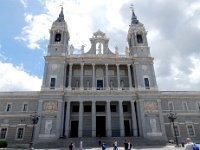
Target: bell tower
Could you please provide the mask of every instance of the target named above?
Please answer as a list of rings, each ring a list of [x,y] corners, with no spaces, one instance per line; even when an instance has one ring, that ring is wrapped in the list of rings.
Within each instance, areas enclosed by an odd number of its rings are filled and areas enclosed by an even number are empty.
[[[150,52],[147,41],[147,31],[145,29],[143,24],[139,22],[134,12],[134,10],[132,7],[132,12],[131,25],[129,27],[127,39],[130,53],[131,56],[138,57],[150,57]]]
[[[144,25],[141,23],[140,23],[135,14],[134,11],[133,7],[131,7],[132,14],[131,23],[129,26],[128,34],[127,36],[127,40],[129,48],[129,56],[132,57],[133,57],[134,62],[133,66],[134,74],[134,80],[135,88],[138,89],[148,90],[151,89],[156,89],[157,91],[157,85],[156,78],[154,70],[153,61],[154,60],[151,56],[150,51],[147,40],[147,32],[145,29]]]
[[[69,34],[67,24],[64,19],[63,8],[64,7],[61,7],[61,11],[58,18],[54,21],[50,30],[50,38],[48,48],[48,52],[46,57],[45,55],[45,64],[44,73],[43,77],[42,90],[63,90],[64,86],[65,78],[65,69],[66,71],[65,63],[65,59],[68,54],[68,48]]]
[[[48,56],[63,56],[68,55],[68,48],[69,34],[67,24],[64,19],[63,8],[62,6],[59,16],[56,21],[53,22],[50,32],[50,38],[48,48]]]

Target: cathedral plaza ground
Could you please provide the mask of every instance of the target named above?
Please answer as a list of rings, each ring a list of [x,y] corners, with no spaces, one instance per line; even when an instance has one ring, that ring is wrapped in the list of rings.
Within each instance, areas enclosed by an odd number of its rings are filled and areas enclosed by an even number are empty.
[[[185,148],[183,147],[176,147],[173,145],[169,145],[165,146],[159,146],[151,147],[143,146],[139,147],[139,146],[137,147],[133,147],[132,150],[185,150]],[[53,148],[55,149],[32,149],[35,150],[68,150],[68,148],[55,148],[57,149]],[[25,149],[9,148],[0,148],[0,150],[25,150]],[[83,150],[102,150],[102,149],[98,147],[96,148],[86,148],[84,149],[83,147]],[[109,147],[107,148],[105,149],[107,150],[113,150],[113,147]],[[124,150],[124,148],[122,147],[118,147],[118,150]],[[74,149],[77,150],[79,150],[79,148]]]

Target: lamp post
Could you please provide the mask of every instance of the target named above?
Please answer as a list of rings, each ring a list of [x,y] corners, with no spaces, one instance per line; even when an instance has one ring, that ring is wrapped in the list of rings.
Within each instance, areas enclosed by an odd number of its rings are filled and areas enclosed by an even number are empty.
[[[176,146],[178,146],[178,140],[175,129],[174,122],[177,117],[176,113],[171,111],[168,113],[168,119],[172,122],[174,134],[175,138]]]
[[[39,114],[38,116],[36,112],[34,112],[34,113],[30,115],[32,122],[33,126],[32,130],[31,141],[29,146],[32,150],[34,136],[35,125],[37,124],[40,117]]]

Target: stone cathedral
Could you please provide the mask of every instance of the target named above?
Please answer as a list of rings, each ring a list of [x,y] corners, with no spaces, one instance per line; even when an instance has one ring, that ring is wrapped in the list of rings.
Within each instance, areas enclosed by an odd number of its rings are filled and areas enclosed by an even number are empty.
[[[10,144],[28,144],[33,140],[34,144],[45,143],[62,143],[74,141],[83,140],[86,146],[90,146],[94,145],[96,141],[101,140],[111,141],[117,139],[123,143],[125,138],[137,142],[143,141],[143,144],[153,140],[166,142],[174,138],[175,133],[179,141],[185,140],[186,137],[191,137],[195,142],[200,142],[200,92],[188,91],[159,91],[156,80],[154,68],[154,59],[150,53],[150,48],[147,41],[147,32],[144,26],[137,18],[133,10],[132,13],[131,23],[127,32],[127,37],[128,47],[125,48],[125,55],[119,54],[117,46],[114,52],[109,49],[109,39],[104,32],[99,30],[90,37],[91,47],[89,50],[84,50],[84,46],[81,47],[80,54],[75,54],[73,45],[67,44],[70,38],[67,24],[64,18],[63,10],[62,8],[59,17],[53,23],[50,32],[50,36],[47,55],[44,57],[45,63],[42,86],[41,91],[15,92],[0,92],[0,139],[4,139]],[[174,128],[168,117],[168,112],[175,112],[177,117],[174,122]],[[37,124],[33,124],[30,115],[36,112],[39,117]]]

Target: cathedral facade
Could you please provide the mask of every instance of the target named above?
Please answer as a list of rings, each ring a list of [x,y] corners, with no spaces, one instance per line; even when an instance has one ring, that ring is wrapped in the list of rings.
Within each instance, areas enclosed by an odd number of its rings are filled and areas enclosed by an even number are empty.
[[[23,144],[31,142],[33,133],[35,143],[42,142],[56,141],[61,138],[75,138],[130,137],[141,137],[147,140],[158,140],[167,141],[174,138],[175,133],[179,141],[184,139],[190,137],[199,142],[200,137],[200,92],[163,91],[159,91],[156,80],[153,63],[154,59],[151,55],[147,40],[147,33],[143,24],[139,22],[133,10],[132,13],[131,24],[127,33],[127,37],[128,47],[125,48],[125,55],[119,54],[117,46],[114,53],[109,48],[109,39],[106,34],[99,30],[93,34],[90,39],[91,47],[86,53],[83,45],[79,54],[74,54],[74,49],[73,45],[68,45],[69,37],[68,27],[63,14],[63,10],[61,10],[58,19],[53,22],[50,32],[50,36],[47,55],[45,57],[45,63],[43,79],[41,91],[35,92],[0,92],[0,139],[5,139],[10,143]],[[33,124],[30,116],[35,112],[39,117],[37,124]],[[176,118],[173,123],[169,120],[168,116],[170,112],[176,113]]]

